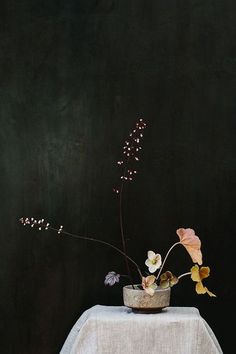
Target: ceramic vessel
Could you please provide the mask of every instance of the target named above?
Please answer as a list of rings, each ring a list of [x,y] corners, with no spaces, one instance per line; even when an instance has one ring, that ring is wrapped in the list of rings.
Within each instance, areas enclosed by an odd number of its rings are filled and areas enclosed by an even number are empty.
[[[170,302],[170,296],[171,290],[170,288],[164,289],[158,287],[155,291],[153,296],[151,296],[144,291],[144,290],[140,288],[140,285],[136,284],[133,289],[132,285],[128,285],[123,287],[123,299],[124,305],[130,308],[135,312],[142,313],[152,313],[161,312],[163,308],[169,307]]]

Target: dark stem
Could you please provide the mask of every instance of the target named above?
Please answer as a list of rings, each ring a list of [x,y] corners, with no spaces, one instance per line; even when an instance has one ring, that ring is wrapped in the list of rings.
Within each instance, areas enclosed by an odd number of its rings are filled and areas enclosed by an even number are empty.
[[[134,283],[132,278],[130,269],[128,260],[126,246],[124,234],[123,221],[122,204],[122,196],[123,192],[124,182],[122,181],[120,189],[119,198],[119,213],[120,227],[122,243],[123,250],[125,258],[126,267],[128,275],[130,279],[132,287],[134,288]],[[122,175],[125,176],[125,175],[126,174]]]
[[[64,234],[72,237],[96,242],[102,244],[106,245],[114,249],[121,254],[127,258],[125,259],[127,259],[136,266],[138,272],[141,279],[142,281],[142,274],[138,265],[134,260],[117,247],[105,241],[94,238],[83,236],[76,235],[65,231],[61,229],[60,234]],[[59,229],[56,229],[50,226],[48,226],[48,229],[58,232],[59,232]]]

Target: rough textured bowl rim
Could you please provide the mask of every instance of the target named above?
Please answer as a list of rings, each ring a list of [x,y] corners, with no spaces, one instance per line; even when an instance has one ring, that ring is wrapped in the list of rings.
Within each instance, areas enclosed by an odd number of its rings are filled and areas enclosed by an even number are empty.
[[[134,286],[135,288],[132,287],[132,285],[127,285],[123,286],[123,290],[124,288],[126,289],[137,292],[138,290],[140,293],[144,291],[144,289],[141,289],[138,287],[142,285],[140,284],[134,284]],[[159,285],[156,290],[155,288],[155,292],[170,292],[171,288],[170,290],[170,287],[166,288],[161,288]]]

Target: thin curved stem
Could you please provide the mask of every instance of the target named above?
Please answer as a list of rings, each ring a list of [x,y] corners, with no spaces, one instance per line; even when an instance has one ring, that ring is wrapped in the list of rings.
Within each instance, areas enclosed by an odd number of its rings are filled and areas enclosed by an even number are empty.
[[[180,242],[177,242],[171,246],[166,255],[163,261],[160,269],[156,278],[157,281],[161,273],[167,259],[170,253],[176,245],[180,244]]]
[[[63,230],[56,229],[50,226],[48,226],[48,229],[58,232],[60,231],[60,234],[64,234],[72,237],[95,242],[106,245],[114,249],[118,252],[124,256],[132,263],[136,266],[138,272],[141,279],[142,279],[142,274],[139,267],[135,261],[121,250],[117,247],[105,241],[94,238],[87,237],[85,236],[81,236],[70,233]]]
[[[185,276],[190,275],[191,275],[191,272],[188,272],[184,273],[179,276],[178,275],[178,279],[180,279]]]

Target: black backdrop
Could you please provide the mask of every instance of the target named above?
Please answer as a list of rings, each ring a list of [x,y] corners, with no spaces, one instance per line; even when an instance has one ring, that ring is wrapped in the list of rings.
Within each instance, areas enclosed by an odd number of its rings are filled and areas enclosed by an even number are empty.
[[[195,306],[213,329],[225,353],[231,353],[234,340],[228,321],[233,318],[235,221],[235,180],[236,46],[236,3],[232,0],[189,0],[169,1],[113,0],[21,1],[1,1],[0,24],[1,196],[1,245],[0,249],[1,299],[1,353],[42,354],[58,353],[71,327],[84,310],[96,304],[122,305],[122,283],[114,288],[105,288],[102,281],[109,270],[124,271],[124,260],[108,248],[96,244],[58,236],[56,233],[27,230],[17,222],[20,216],[46,217],[55,227],[63,224],[66,230],[120,244],[117,200],[111,191],[120,176],[115,163],[120,157],[124,140],[138,117],[143,117],[148,125],[145,136],[137,181],[125,189],[124,206],[124,218],[129,254],[143,265],[148,248],[164,254],[170,245],[177,241],[175,230],[179,227],[193,227],[201,239],[205,265],[211,266],[211,276],[207,282],[208,288],[217,294],[217,299],[196,295],[193,282],[187,279],[172,290],[172,306]],[[189,269],[191,262],[186,252],[179,247],[168,261],[178,273]]]

